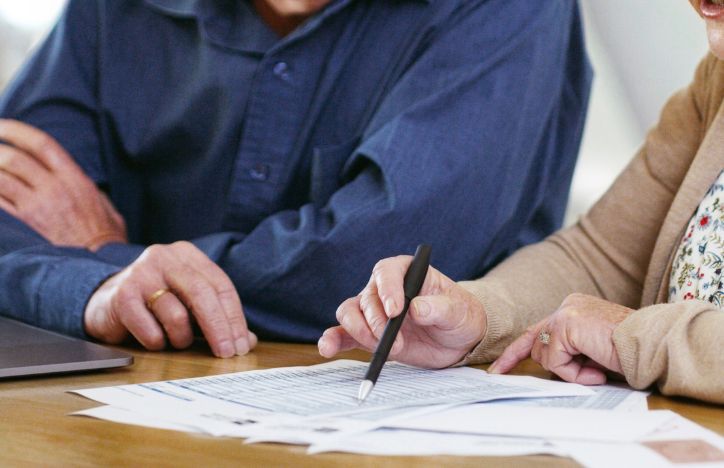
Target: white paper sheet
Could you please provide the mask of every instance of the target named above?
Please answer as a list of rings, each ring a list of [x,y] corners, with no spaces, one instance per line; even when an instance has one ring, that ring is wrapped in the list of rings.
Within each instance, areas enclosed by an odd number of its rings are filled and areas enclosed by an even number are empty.
[[[724,438],[713,432],[706,429],[677,414],[658,430],[636,442],[620,444],[568,441],[557,441],[553,444],[562,449],[578,462],[587,467],[598,468],[637,466],[652,468],[712,468],[724,466]]]
[[[346,434],[339,437],[318,438],[310,443],[309,453],[318,453],[331,451],[361,453],[373,455],[473,455],[484,456],[509,455],[547,454],[564,456],[567,452],[560,447],[552,445],[543,438],[530,438],[504,437],[395,429],[381,427],[375,430]],[[485,403],[477,403],[473,405],[496,405],[591,409],[606,411],[643,412],[648,410],[646,398],[649,393],[636,391],[621,385],[603,385],[589,388],[596,393],[590,396],[501,400]]]
[[[161,419],[152,417],[148,417],[126,409],[107,405],[92,408],[71,413],[72,415],[89,417],[119,423],[139,426],[157,429],[170,430],[185,432],[202,432],[195,428],[165,421]]]
[[[546,398],[501,400],[487,404],[498,405],[530,406],[564,408],[593,409],[632,412],[643,412],[648,410],[647,398],[650,392],[636,391],[622,385],[603,385],[588,387],[596,393],[589,396],[558,397]]]
[[[567,456],[567,452],[562,448],[541,439],[529,438],[518,438],[446,433],[423,431],[388,429],[382,428],[373,431],[361,433],[345,438],[338,438],[310,446],[308,453],[313,454],[328,452],[340,452],[386,456],[426,456],[439,455],[462,456],[515,456],[544,454],[548,455]]]
[[[548,440],[557,439],[617,442],[631,442],[650,434],[673,417],[674,413],[667,411],[652,411],[644,413],[634,413],[579,409],[539,407],[528,407],[504,405],[464,405],[421,417],[405,418],[386,424],[386,427],[443,432],[506,436],[529,437],[544,438]]]

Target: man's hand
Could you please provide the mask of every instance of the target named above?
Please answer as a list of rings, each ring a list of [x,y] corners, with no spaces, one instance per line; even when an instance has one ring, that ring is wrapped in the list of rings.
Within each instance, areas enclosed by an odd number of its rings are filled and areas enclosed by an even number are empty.
[[[130,333],[148,350],[161,350],[166,344],[166,338],[174,348],[186,348],[193,342],[191,315],[197,321],[214,354],[219,357],[228,357],[245,354],[257,344],[257,337],[248,330],[239,297],[230,279],[221,269],[193,245],[187,242],[178,242],[170,245],[155,245],[148,247],[140,257],[129,266],[103,283],[89,300],[84,316],[84,324],[87,334],[105,342],[115,344],[122,342]]]
[[[629,308],[594,297],[581,294],[572,294],[565,299],[557,311],[545,319],[532,326],[520,337],[508,346],[497,360],[490,366],[489,371],[495,373],[506,373],[521,361],[529,356],[548,370],[556,374],[564,380],[586,385],[597,385],[606,383],[606,370],[622,373],[618,356],[613,341],[613,330],[633,311]]]
[[[0,119],[0,208],[27,224],[55,245],[82,247],[95,251],[107,243],[114,242],[127,242],[125,222],[106,197],[85,174],[68,153],[49,135],[35,128],[16,121]]]
[[[419,295],[413,301],[390,354],[391,359],[413,365],[431,368],[447,367],[460,361],[484,336],[487,324],[486,317],[482,304],[472,295],[440,272],[430,267]],[[405,303],[403,279],[413,257],[401,256],[380,261],[375,267],[369,282],[359,295],[344,302],[337,310],[337,319],[341,325],[326,330],[318,343],[320,354],[330,358],[340,352],[356,348],[373,351],[379,342],[388,319],[400,314]]]

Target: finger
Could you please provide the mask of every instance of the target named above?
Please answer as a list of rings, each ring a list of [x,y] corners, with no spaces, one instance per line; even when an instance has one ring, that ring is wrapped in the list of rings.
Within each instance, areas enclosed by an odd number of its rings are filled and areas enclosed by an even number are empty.
[[[378,340],[370,329],[368,324],[360,307],[360,298],[356,297],[347,300],[341,304],[336,313],[336,318],[345,331],[366,350],[371,351],[377,347]]]
[[[113,221],[116,225],[121,226],[124,234],[126,233],[126,225],[125,220],[121,214],[118,211],[106,193],[102,192],[99,192],[100,198],[103,208],[107,214],[111,217]]]
[[[481,310],[466,302],[463,296],[443,294],[444,295],[417,296],[410,305],[410,317],[409,322],[416,326],[424,328],[424,332],[436,343],[445,347],[462,350],[471,348],[481,341],[485,332],[486,322],[485,314]]]
[[[402,311],[405,302],[404,289],[404,277],[413,257],[409,256],[399,256],[382,260],[375,265],[370,282],[374,282],[381,302],[384,306],[384,311],[388,317],[395,317]]]
[[[27,200],[32,194],[31,189],[17,178],[6,172],[0,170],[0,196],[12,204],[17,208],[21,204],[23,200]]]
[[[139,287],[130,284],[120,288],[118,293],[114,297],[111,302],[111,312],[121,324],[126,329],[147,349],[156,351],[165,348],[165,340],[163,330],[151,313],[147,310],[143,293]]]
[[[433,326],[446,331],[454,330],[460,327],[466,317],[464,307],[457,307],[452,298],[446,295],[437,295],[433,296],[418,296],[411,302],[410,309],[410,313],[415,323],[424,326]]]
[[[326,358],[334,357],[336,354],[358,348],[363,348],[362,345],[353,338],[340,326],[336,326],[326,330],[318,342],[318,348],[321,355]]]
[[[554,368],[564,365],[576,358],[576,355],[570,353],[561,340],[561,337],[551,331],[551,336],[549,344],[543,344],[539,339],[535,341],[531,353],[531,358],[540,364],[543,368],[552,372]]]
[[[381,338],[389,319],[377,294],[374,285],[371,285],[367,288],[365,288],[360,296],[359,304],[369,328],[377,339]]]
[[[533,342],[531,348],[530,355],[531,359],[532,359],[546,369],[548,369],[544,361],[547,362],[545,350],[551,345],[544,345],[536,335],[536,339]]]
[[[18,121],[5,119],[0,119],[0,139],[28,153],[44,166],[53,172],[57,172],[60,174],[70,171],[74,175],[83,174],[83,172],[68,153],[48,134],[36,128]]]
[[[151,305],[150,309],[164,329],[169,341],[174,348],[181,349],[185,348],[191,345],[193,341],[193,335],[189,316],[189,312],[177,297],[170,291],[157,298]]]
[[[557,375],[563,380],[584,385],[601,385],[606,383],[606,375],[602,370],[594,367],[584,366],[574,359],[571,359],[568,363],[556,366],[552,366],[549,370]]]
[[[34,188],[43,185],[47,179],[48,175],[48,170],[30,155],[11,146],[0,144],[0,170],[4,171],[14,176],[27,186]]]
[[[538,331],[537,328],[541,325],[536,325],[526,330],[526,332],[508,346],[488,370],[493,373],[507,373],[517,365],[521,361],[525,359],[529,356],[534,343],[537,338]]]
[[[207,278],[214,288],[231,331],[237,355],[244,355],[252,348],[249,341],[247,324],[243,311],[241,302],[235,287],[225,272],[196,247],[189,243],[179,243],[181,248],[194,262],[188,264],[196,269]]]
[[[12,216],[16,218],[19,218],[19,213],[18,213],[16,208],[15,207],[10,201],[6,199],[1,195],[0,196],[0,208]]]
[[[214,286],[202,275],[196,270],[184,264],[170,266],[162,273],[165,282],[169,285],[171,290],[179,297],[195,317],[214,354],[219,357],[225,358],[233,356],[236,352],[236,348],[233,335],[224,310],[217,296]]]
[[[249,330],[248,335],[250,350],[255,348],[258,343],[258,339],[256,334],[250,331]]]
[[[610,370],[606,366],[602,365],[595,361],[589,358],[585,358],[585,359],[582,364],[585,367],[592,367],[590,368],[598,369],[604,372],[608,372]]]

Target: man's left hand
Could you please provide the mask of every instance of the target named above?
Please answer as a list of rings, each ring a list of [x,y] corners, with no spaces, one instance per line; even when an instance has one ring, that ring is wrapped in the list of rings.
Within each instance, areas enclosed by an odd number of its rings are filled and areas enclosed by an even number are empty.
[[[0,119],[0,208],[27,224],[55,245],[82,247],[94,251],[111,242],[127,242],[125,222],[107,197],[83,171],[61,145],[49,135],[36,128],[17,121]]]

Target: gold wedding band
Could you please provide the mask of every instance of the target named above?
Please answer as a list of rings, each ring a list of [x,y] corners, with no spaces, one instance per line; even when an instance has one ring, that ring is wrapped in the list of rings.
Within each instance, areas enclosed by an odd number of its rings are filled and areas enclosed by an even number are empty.
[[[146,305],[149,310],[151,310],[154,303],[162,296],[171,291],[167,288],[162,288],[153,293],[146,301]]]

